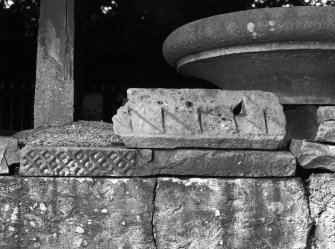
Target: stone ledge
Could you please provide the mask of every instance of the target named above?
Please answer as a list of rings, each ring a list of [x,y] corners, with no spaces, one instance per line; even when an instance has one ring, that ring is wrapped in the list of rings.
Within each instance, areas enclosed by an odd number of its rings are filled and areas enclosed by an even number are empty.
[[[27,145],[21,152],[21,156],[20,175],[29,176],[111,176],[115,177],[169,175],[181,176],[186,175],[190,176],[233,177],[281,177],[294,176],[296,169],[296,161],[291,153],[282,151],[237,151],[186,149],[174,150],[129,149],[113,147],[109,148],[77,147],[59,147],[33,146]]]

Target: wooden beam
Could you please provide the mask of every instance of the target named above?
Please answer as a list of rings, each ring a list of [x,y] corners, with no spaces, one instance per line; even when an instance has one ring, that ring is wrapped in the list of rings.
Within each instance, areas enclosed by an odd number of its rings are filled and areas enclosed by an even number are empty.
[[[41,0],[39,25],[36,80],[34,112],[34,126],[50,126],[61,125],[69,123],[73,121],[74,107],[74,44],[75,24],[74,5],[75,0]]]

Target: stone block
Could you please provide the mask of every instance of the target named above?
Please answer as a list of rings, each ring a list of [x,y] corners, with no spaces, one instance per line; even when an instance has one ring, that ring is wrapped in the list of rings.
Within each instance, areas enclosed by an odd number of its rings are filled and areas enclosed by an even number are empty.
[[[310,248],[315,249],[331,249],[335,248],[335,184],[335,175],[331,174],[312,174],[309,179],[309,184],[308,186],[310,195],[309,198],[311,217],[314,222],[314,230]]]
[[[280,249],[302,249],[307,247],[306,243],[309,230],[309,224],[310,220],[307,200],[304,193],[303,185],[300,179],[195,179],[181,180],[174,178],[164,178],[158,180],[157,192],[155,200],[156,205],[154,217],[154,224],[157,248],[195,248],[199,249],[216,248],[253,249],[273,248]]]
[[[301,166],[307,169],[314,169],[321,168],[330,170],[335,171],[335,145],[331,145],[315,143],[304,140],[292,140],[290,146],[290,150],[293,155],[297,158],[297,160]]]
[[[166,148],[193,147],[235,149],[276,149],[282,146],[285,134],[285,116],[277,97],[271,93],[256,91],[235,91],[196,89],[128,89],[128,101],[125,106],[121,107],[113,118],[115,134],[120,136],[127,147],[148,148]]]
[[[155,184],[156,179],[120,179],[114,180],[110,179],[70,178],[26,178],[0,177],[0,248],[7,249],[21,249],[39,248],[58,249],[87,248],[91,249],[100,248],[141,248],[146,249],[155,248],[154,239],[152,231],[152,219]]]
[[[112,123],[107,123],[96,121],[80,121],[69,124],[60,126],[39,127],[35,129],[31,130],[21,131],[13,136],[18,139],[21,144],[39,145],[48,146],[64,146],[95,147],[99,147],[120,146],[124,145],[120,138],[114,134],[113,127]]]
[[[20,163],[20,153],[17,140],[9,137],[0,137],[0,174],[8,174],[9,172],[9,168],[7,168],[11,165]]]
[[[114,147],[108,148],[68,147],[45,147],[27,145],[21,152],[20,174],[27,176],[116,176],[114,177],[126,176],[180,175],[239,177],[280,177],[291,176],[295,174],[296,166],[296,161],[294,157],[291,153],[283,151],[236,151],[188,149],[170,150],[133,149],[119,148]]]

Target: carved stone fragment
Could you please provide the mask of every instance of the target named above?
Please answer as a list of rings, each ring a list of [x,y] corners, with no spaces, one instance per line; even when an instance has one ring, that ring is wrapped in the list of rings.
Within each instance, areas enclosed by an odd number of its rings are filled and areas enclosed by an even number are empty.
[[[158,180],[156,199],[156,211],[154,217],[154,224],[157,248],[190,248],[205,249],[209,248],[260,249],[274,248],[279,249],[293,248],[298,249],[305,249],[310,221],[307,201],[301,180],[297,179],[199,179],[180,180],[173,178],[164,178]]]
[[[27,176],[137,176],[146,175],[146,170],[145,166],[152,160],[152,151],[147,149],[140,150],[120,148],[99,148],[77,147],[48,147],[26,146],[21,153],[21,157],[20,174]]]
[[[20,132],[13,136],[18,139],[20,143],[25,144],[35,145],[52,146],[69,146],[92,147],[99,147],[120,146],[124,145],[120,138],[114,134],[113,127],[112,123],[107,123],[96,121],[80,121],[69,124],[60,126],[40,127],[32,130],[28,130]]]
[[[321,168],[330,170],[335,171],[335,145],[329,145],[310,142],[303,140],[292,140],[290,147],[291,153],[296,157],[298,161],[301,166],[307,169],[314,169]]]
[[[0,137],[0,174],[7,174],[9,173],[9,169],[8,167],[13,164],[18,164],[20,161],[20,153],[17,140],[9,137]]]
[[[21,152],[21,157],[20,174],[27,176],[141,176],[166,175],[226,176],[231,177],[245,176],[246,177],[280,177],[291,176],[295,174],[296,166],[295,159],[292,154],[288,152],[273,151],[235,151],[213,150],[200,150],[198,149],[190,150],[185,149],[175,150],[130,149],[113,147],[109,148],[67,147],[26,146]]]
[[[312,174],[309,179],[309,184],[308,186],[310,195],[309,197],[311,216],[314,222],[315,228],[313,234],[314,236],[311,242],[311,249],[331,249],[335,248],[335,184],[335,176],[332,174]]]
[[[256,149],[276,149],[282,145],[285,134],[285,119],[283,111],[277,97],[271,93],[256,91],[232,91],[197,89],[128,89],[128,101],[125,106],[121,107],[113,118],[115,134],[120,136],[126,146],[142,148],[165,148],[188,147]]]
[[[64,248],[68,249],[81,248],[130,248],[155,249],[154,239],[152,231],[152,216],[154,209],[153,203],[154,199],[155,179],[121,179],[61,178],[26,178],[0,177],[0,248],[13,249],[40,248],[57,249]]]

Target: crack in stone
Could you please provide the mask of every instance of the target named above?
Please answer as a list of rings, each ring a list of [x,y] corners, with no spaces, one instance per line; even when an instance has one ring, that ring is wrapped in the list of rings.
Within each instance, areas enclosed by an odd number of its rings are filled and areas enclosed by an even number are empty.
[[[157,249],[157,244],[155,230],[154,217],[156,210],[156,197],[158,184],[158,180],[156,177],[155,180],[153,191],[153,199],[152,203],[153,205],[153,209],[152,213],[151,222],[152,236],[154,245],[156,249]]]

